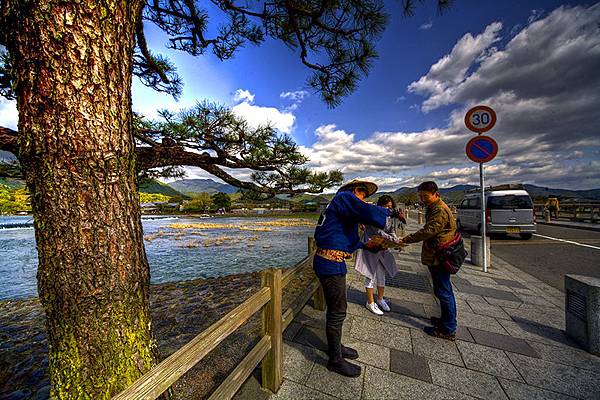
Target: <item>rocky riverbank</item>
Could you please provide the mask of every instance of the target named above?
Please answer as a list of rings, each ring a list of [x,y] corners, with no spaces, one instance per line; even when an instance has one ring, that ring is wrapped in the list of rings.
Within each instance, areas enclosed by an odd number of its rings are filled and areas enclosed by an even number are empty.
[[[248,273],[219,278],[152,285],[150,293],[151,309],[155,334],[162,357],[167,357],[254,293],[260,287],[260,273]],[[44,324],[44,315],[37,297],[31,299],[0,302],[0,400],[49,399],[49,388],[47,350],[47,341]],[[246,355],[258,340],[260,332],[260,313],[257,313],[174,385],[174,399],[201,399],[207,397]],[[304,290],[313,276],[310,268],[306,268],[284,291],[283,300],[285,310]]]

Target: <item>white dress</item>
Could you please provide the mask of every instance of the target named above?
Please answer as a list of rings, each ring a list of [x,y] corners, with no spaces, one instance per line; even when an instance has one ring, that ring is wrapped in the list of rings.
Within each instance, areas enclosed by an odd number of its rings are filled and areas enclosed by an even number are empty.
[[[395,276],[398,271],[394,257],[390,250],[384,250],[374,253],[361,249],[357,251],[355,266],[356,271],[367,278],[374,280],[378,266],[382,266],[387,274],[391,277]],[[388,218],[388,222],[383,230],[372,226],[365,226],[365,231],[362,236],[361,240],[365,243],[374,235],[380,235],[390,240],[397,240],[392,223],[392,218]]]

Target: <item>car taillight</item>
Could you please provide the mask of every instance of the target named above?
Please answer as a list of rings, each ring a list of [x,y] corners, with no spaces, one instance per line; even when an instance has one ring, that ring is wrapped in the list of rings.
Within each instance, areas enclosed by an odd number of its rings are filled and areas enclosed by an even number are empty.
[[[536,219],[536,213],[534,209],[533,212],[533,223],[535,224],[537,222]]]
[[[488,207],[488,209],[486,209],[486,224],[492,223],[491,222],[491,211]]]

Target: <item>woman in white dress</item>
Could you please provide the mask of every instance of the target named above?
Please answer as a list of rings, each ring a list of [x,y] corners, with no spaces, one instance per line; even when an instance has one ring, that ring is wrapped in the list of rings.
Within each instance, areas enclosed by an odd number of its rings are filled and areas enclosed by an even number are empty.
[[[379,315],[383,315],[383,311],[390,312],[390,308],[384,297],[386,274],[392,277],[398,272],[393,254],[389,249],[384,250],[374,253],[367,250],[358,249],[355,266],[356,271],[365,276],[365,286],[367,298],[366,308],[375,314]],[[397,239],[391,219],[383,230],[372,226],[366,225],[365,230],[361,239],[365,244],[373,235],[379,235],[395,242]],[[385,195],[378,199],[377,205],[391,209],[395,207],[395,202],[391,196]],[[377,299],[374,298],[374,286],[377,285]]]

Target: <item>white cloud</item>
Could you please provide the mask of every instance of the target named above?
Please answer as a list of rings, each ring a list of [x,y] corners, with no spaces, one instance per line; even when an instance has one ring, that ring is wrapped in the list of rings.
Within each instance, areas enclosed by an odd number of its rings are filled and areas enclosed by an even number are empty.
[[[236,102],[243,101],[245,101],[251,103],[255,100],[254,99],[255,95],[248,91],[249,90],[238,89],[234,94],[233,100]]]
[[[274,107],[265,107],[252,104],[255,96],[247,90],[238,89],[235,94],[234,99],[236,101],[242,100],[242,102],[232,107],[232,111],[238,116],[243,118],[248,122],[250,126],[256,127],[269,124],[278,130],[284,133],[291,133],[295,123],[295,117],[291,110],[281,111]]]
[[[428,30],[432,28],[433,24],[431,20],[428,22],[423,24],[418,28],[421,30]]]
[[[305,98],[309,96],[309,92],[302,90],[299,91],[285,92],[280,93],[280,98],[284,99],[288,99],[295,102],[299,102],[303,100]]]
[[[600,4],[589,7],[560,7],[545,17],[526,26],[502,48],[496,48],[501,24],[490,24],[483,33],[474,37],[468,33],[459,40],[451,52],[433,65],[428,73],[410,86],[411,90],[426,97],[422,108],[425,112],[445,105],[458,106],[450,113],[446,127],[413,132],[376,132],[364,139],[334,125],[324,125],[315,130],[317,141],[309,148],[302,148],[303,153],[310,158],[310,165],[320,170],[341,169],[347,178],[371,176],[380,179],[396,179],[397,186],[414,185],[425,179],[434,179],[444,186],[478,182],[477,166],[466,159],[465,144],[472,134],[464,126],[463,118],[466,110],[475,104],[489,104],[498,113],[498,123],[490,133],[499,144],[500,149],[496,160],[486,166],[489,183],[519,182],[578,189],[600,187],[600,140],[600,73],[600,28],[597,23],[600,18]]]
[[[16,101],[12,100],[8,100],[4,98],[0,97],[0,126],[7,127],[16,130],[18,122],[18,113],[16,103]]]

